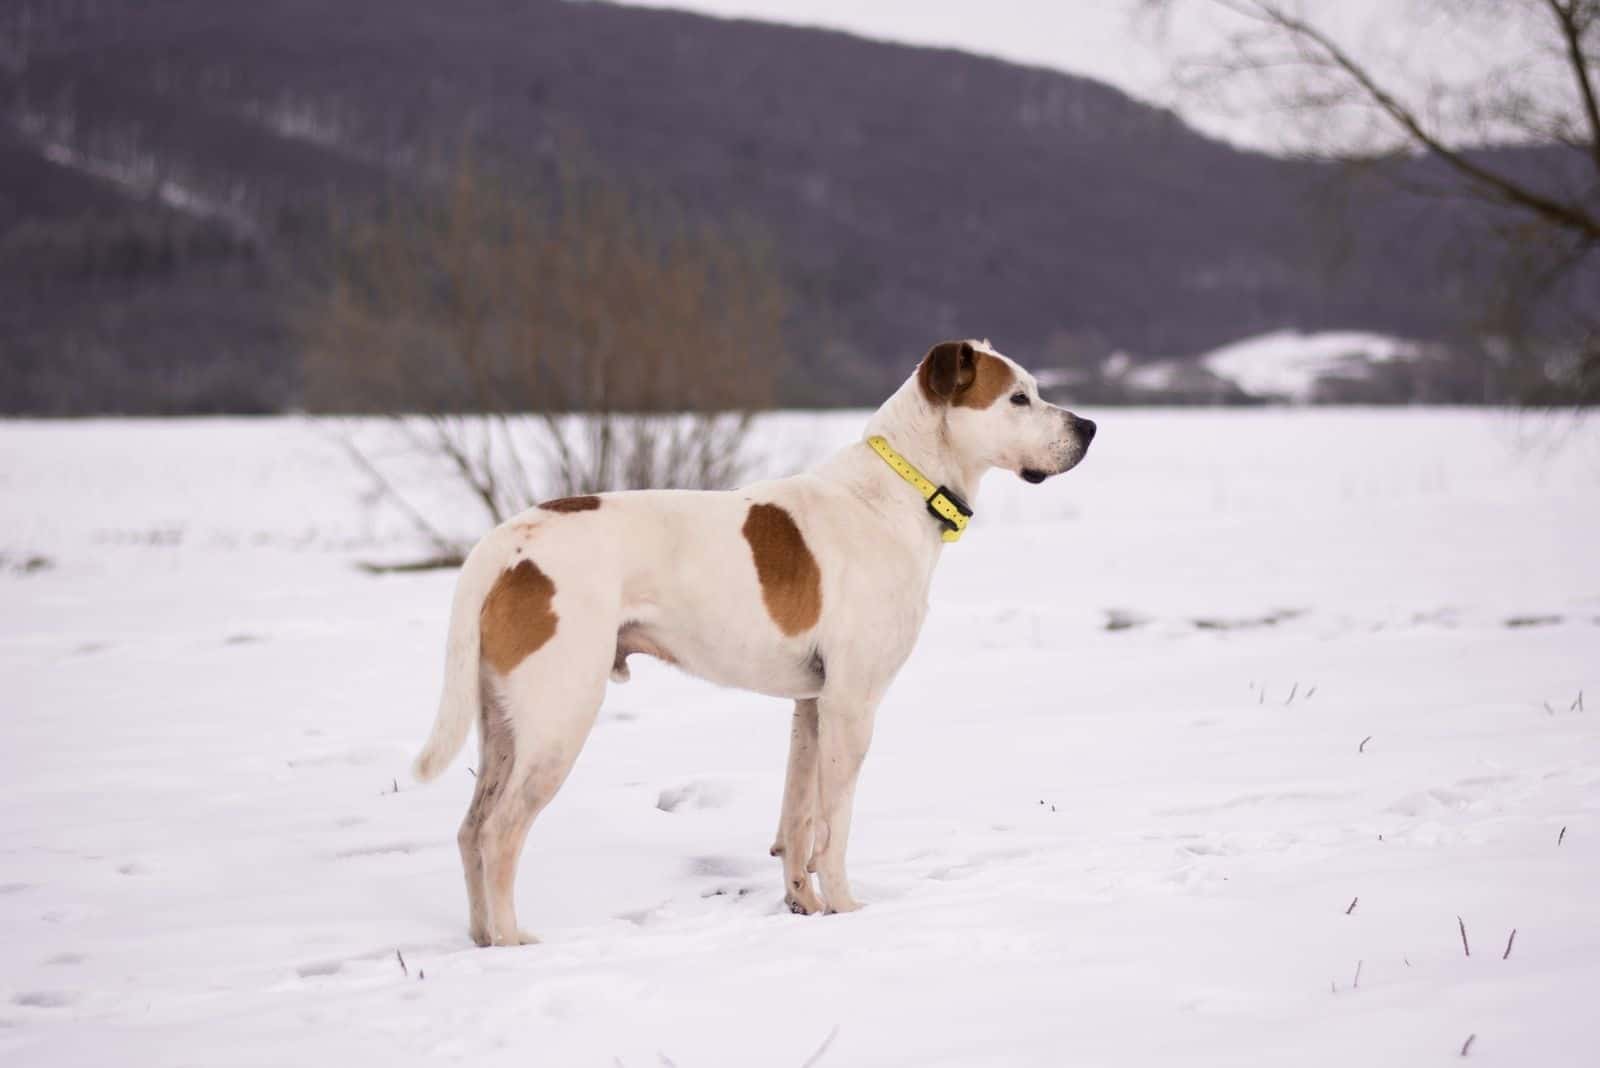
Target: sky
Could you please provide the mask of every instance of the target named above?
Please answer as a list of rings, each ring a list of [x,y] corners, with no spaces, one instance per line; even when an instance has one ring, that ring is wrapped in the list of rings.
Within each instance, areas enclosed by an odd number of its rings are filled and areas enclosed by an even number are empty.
[[[1055,68],[1105,81],[1143,100],[1174,109],[1192,125],[1230,142],[1269,151],[1290,151],[1330,132],[1325,122],[1309,129],[1305,122],[1264,104],[1267,97],[1255,89],[1235,90],[1226,100],[1183,86],[1173,73],[1251,25],[1213,0],[1176,0],[1166,17],[1151,14],[1149,0],[988,0],[954,3],[943,0],[625,0],[636,4],[839,29],[878,39],[957,48],[1025,64]],[[1515,68],[1527,78],[1528,33],[1504,15],[1507,5],[1500,0],[1299,0],[1298,7],[1376,69],[1389,71],[1401,92],[1421,101],[1423,82],[1475,80],[1495,68]],[[1352,125],[1344,134],[1354,138],[1360,132]]]

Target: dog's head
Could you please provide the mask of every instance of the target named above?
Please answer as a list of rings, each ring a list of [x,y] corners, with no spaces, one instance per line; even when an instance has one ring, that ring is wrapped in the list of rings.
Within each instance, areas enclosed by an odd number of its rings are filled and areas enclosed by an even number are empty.
[[[945,431],[952,445],[963,455],[983,466],[1005,468],[1034,484],[1073,468],[1083,459],[1096,432],[1096,424],[1041,399],[1033,376],[982,341],[947,341],[933,347],[918,368],[917,381],[925,401],[943,411]]]

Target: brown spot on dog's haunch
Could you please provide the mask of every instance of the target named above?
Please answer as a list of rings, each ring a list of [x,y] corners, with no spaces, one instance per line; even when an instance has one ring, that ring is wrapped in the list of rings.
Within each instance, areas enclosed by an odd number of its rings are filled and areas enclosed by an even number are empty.
[[[552,607],[555,585],[532,560],[525,559],[501,574],[483,603],[480,613],[480,638],[482,657],[499,674],[506,675],[526,658],[545,644],[555,634],[558,618]]]
[[[584,495],[555,499],[540,503],[538,507],[543,510],[566,513],[589,511],[598,509],[601,503],[600,498],[594,495]]]
[[[743,535],[750,545],[765,604],[770,616],[784,634],[792,636],[802,633],[815,625],[820,616],[822,599],[820,569],[789,512],[777,505],[759,503],[752,505],[742,529]]]
[[[979,409],[987,407],[1012,388],[1016,375],[1006,361],[988,353],[976,351],[970,342],[948,341],[933,347],[918,367],[918,382],[925,399],[932,405],[945,404]]]

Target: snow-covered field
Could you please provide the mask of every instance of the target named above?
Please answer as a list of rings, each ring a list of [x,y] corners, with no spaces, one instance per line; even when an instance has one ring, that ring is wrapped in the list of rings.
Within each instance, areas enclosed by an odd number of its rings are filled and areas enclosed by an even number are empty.
[[[434,710],[451,574],[367,576],[353,562],[412,553],[401,522],[374,510],[324,428],[294,420],[0,424],[0,1062],[9,1065],[427,1064],[518,1065],[1417,1065],[1471,1062],[1514,1066],[1600,1064],[1600,426],[1484,412],[1107,411],[1085,466],[1039,488],[991,475],[973,534],[946,552],[922,644],[887,699],[859,793],[850,865],[863,912],[800,918],[783,911],[778,863],[767,856],[778,808],[789,712],[780,702],[713,689],[649,662],[612,693],[573,779],[535,827],[521,868],[520,914],[545,943],[511,951],[471,947],[453,834],[472,785],[469,755],[427,789],[405,778]],[[762,432],[770,467],[791,467],[854,435],[859,416],[788,415]]]

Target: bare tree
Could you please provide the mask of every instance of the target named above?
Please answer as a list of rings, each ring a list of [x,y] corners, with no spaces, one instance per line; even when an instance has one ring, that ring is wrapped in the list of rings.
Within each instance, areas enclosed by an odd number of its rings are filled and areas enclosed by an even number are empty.
[[[1236,25],[1221,47],[1183,63],[1178,80],[1183,91],[1217,106],[1267,106],[1298,127],[1301,155],[1385,164],[1383,172],[1424,195],[1473,200],[1484,207],[1477,221],[1499,244],[1498,297],[1480,310],[1478,326],[1491,348],[1522,348],[1543,381],[1558,383],[1564,400],[1600,402],[1600,163],[1600,0],[1444,0],[1429,7],[1434,31],[1473,21],[1505,37],[1509,58],[1462,77],[1415,78],[1401,56],[1373,60],[1293,0],[1146,0],[1144,8],[1168,16],[1181,4],[1204,3]],[[1537,164],[1515,153],[1483,151],[1489,144],[1543,147]],[[1431,164],[1424,176],[1398,163],[1416,157]]]
[[[443,190],[396,196],[371,215],[342,224],[330,285],[314,302],[307,319],[306,396],[312,410],[382,414],[388,431],[379,443],[347,436],[347,447],[386,497],[401,507],[446,558],[459,543],[417,491],[403,485],[420,462],[467,491],[488,522],[499,522],[544,497],[643,487],[718,488],[743,474],[751,415],[770,404],[775,373],[781,363],[785,292],[761,243],[753,236],[688,220],[658,199],[623,187],[589,166],[572,166],[531,191],[514,188],[466,156],[451,172]]]

